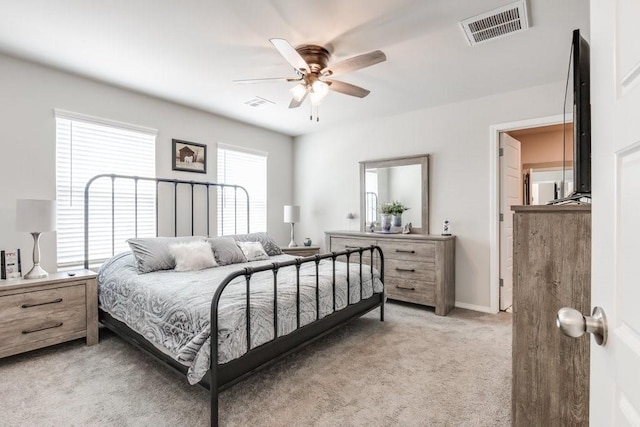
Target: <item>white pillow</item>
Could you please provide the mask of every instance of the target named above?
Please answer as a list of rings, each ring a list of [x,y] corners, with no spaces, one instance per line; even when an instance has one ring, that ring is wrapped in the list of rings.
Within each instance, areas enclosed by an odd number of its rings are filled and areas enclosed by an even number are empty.
[[[209,244],[207,241],[192,241],[194,242],[179,243],[170,245],[170,251],[175,259],[176,264],[174,270],[177,271],[193,271],[217,266],[213,253]]]
[[[269,259],[269,255],[265,251],[263,245],[259,242],[236,242],[242,251],[246,258],[248,262],[260,260],[264,260]]]

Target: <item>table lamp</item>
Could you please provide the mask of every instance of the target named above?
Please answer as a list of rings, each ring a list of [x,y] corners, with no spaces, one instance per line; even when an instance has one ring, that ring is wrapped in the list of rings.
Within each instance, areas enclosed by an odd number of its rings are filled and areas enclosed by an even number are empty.
[[[33,267],[28,273],[24,275],[24,279],[34,279],[47,277],[48,273],[40,266],[40,253],[39,240],[41,232],[55,231],[56,227],[56,200],[50,200],[18,199],[16,205],[16,230],[18,231],[31,233],[34,239],[33,258]]]
[[[298,206],[284,205],[284,223],[291,223],[291,240],[288,246],[291,247],[295,247],[299,246],[295,243],[294,236],[294,224],[300,220],[300,207]]]

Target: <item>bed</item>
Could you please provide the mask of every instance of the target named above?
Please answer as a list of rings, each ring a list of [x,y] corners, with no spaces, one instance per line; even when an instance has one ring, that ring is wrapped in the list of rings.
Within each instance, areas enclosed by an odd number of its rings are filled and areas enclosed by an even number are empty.
[[[206,237],[196,231],[210,231],[211,205],[219,199],[217,192],[232,191],[235,222],[240,223],[238,215],[246,214],[248,231],[249,206],[248,195],[242,187],[226,184],[115,175],[98,175],[88,182],[85,191],[85,268],[92,265],[90,223],[94,217],[111,217],[111,256],[101,265],[98,276],[100,322],[119,336],[185,375],[191,384],[199,384],[211,390],[211,425],[218,425],[218,393],[277,360],[376,308],[380,308],[380,320],[384,321],[384,270],[378,271],[362,260],[384,257],[378,246],[365,247],[302,258],[283,254],[266,233],[247,233],[226,237]],[[228,258],[229,239],[233,239],[242,250],[257,241],[267,255],[253,261],[238,263],[219,262],[216,267],[192,271],[177,271],[172,268],[144,269],[179,241],[207,242],[217,261]],[[162,208],[172,211],[173,237],[138,239],[138,187],[142,182],[156,186],[156,195],[169,194],[173,204],[156,199],[156,234],[158,234]],[[129,251],[115,253],[118,220],[135,225]],[[123,198],[134,202],[134,219],[117,214],[119,203],[118,189],[125,189]],[[190,221],[188,237],[178,237],[180,224]],[[101,190],[92,195],[92,186],[102,180]],[[179,192],[182,187],[186,188],[187,203]],[[205,219],[206,225],[196,224],[198,216]],[[187,219],[180,217],[180,210],[187,211]],[[217,331],[217,339],[211,339],[211,331]],[[160,186],[168,186],[169,191],[161,190]]]

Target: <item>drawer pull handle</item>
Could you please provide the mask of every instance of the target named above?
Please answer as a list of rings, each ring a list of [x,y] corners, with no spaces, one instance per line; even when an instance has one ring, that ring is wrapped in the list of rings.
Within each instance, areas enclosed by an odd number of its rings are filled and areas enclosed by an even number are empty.
[[[45,326],[37,328],[24,330],[23,329],[22,334],[28,334],[49,329],[57,328],[63,326],[63,322],[59,322],[53,325]]]
[[[409,290],[414,291],[415,289],[415,287],[404,287],[397,285],[396,284],[396,288],[405,290]]]
[[[345,245],[345,249],[360,249],[360,247],[359,246],[355,246]]]
[[[22,303],[21,308],[27,308],[45,305],[59,303],[63,301],[63,298],[58,298],[54,300],[41,303],[27,304],[23,304]]]
[[[396,271],[405,272],[415,272],[415,269],[408,269],[400,268],[396,267]]]
[[[399,253],[406,253],[415,254],[415,250],[410,250],[396,249],[396,252]]]

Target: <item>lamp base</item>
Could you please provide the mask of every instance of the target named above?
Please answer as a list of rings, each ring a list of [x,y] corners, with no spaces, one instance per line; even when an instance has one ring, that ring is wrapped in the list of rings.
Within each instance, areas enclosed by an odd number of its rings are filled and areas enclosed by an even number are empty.
[[[33,267],[29,272],[24,275],[25,280],[26,279],[35,279],[44,278],[48,276],[49,274],[38,264],[37,264],[33,266]]]
[[[288,248],[289,247],[296,247],[298,246],[294,238],[294,223],[291,223],[290,244],[289,242]]]

